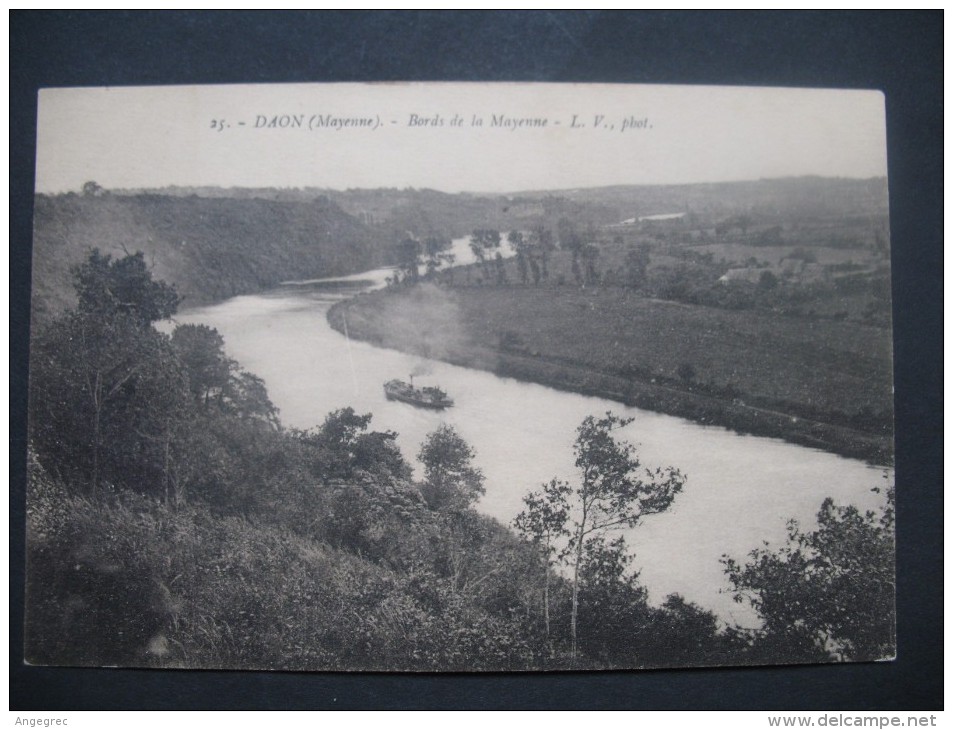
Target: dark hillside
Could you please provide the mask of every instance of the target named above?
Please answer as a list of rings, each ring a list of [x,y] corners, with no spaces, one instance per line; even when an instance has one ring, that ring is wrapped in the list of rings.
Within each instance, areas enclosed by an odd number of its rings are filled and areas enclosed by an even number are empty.
[[[70,268],[83,260],[92,247],[114,254],[143,250],[156,276],[175,284],[187,307],[269,287],[288,279],[340,275],[372,267],[387,260],[387,242],[378,239],[371,230],[325,198],[304,202],[245,199],[182,197],[146,194],[132,196],[67,194],[55,196],[38,195],[35,202],[33,318],[43,320],[69,306],[73,300]]]
[[[181,198],[196,196],[213,199],[252,200],[258,199],[287,203],[307,202],[319,198],[327,198],[356,219],[391,236],[410,231],[421,237],[432,235],[463,236],[478,228],[531,228],[538,225],[554,225],[560,217],[568,217],[585,222],[612,223],[619,219],[620,212],[614,204],[605,204],[596,197],[591,200],[546,192],[528,194],[505,194],[447,193],[431,189],[387,188],[335,190],[322,188],[230,188],[169,186],[152,190],[117,190],[114,194],[126,196],[150,194]]]

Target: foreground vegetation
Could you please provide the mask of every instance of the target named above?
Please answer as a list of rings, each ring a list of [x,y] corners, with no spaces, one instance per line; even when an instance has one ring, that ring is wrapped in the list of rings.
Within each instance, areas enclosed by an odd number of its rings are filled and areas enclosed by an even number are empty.
[[[614,528],[635,526],[642,515],[667,509],[679,492],[683,476],[668,467],[646,474],[633,449],[612,435],[619,421],[612,416],[585,419],[575,441],[579,481],[551,484],[526,496],[526,509],[511,529],[472,509],[484,486],[470,446],[446,425],[429,436],[418,455],[424,477],[416,481],[391,432],[371,431],[372,416],[342,409],[308,432],[283,429],[261,381],[228,358],[218,332],[199,325],[182,325],[166,336],[152,326],[175,311],[179,297],[173,288],[152,279],[142,255],[113,259],[94,251],[74,272],[77,305],[36,332],[32,352],[27,539],[26,660],[39,664],[288,669],[495,670],[676,666],[882,658],[893,653],[893,510],[879,516],[825,503],[816,533],[793,526],[788,546],[759,550],[742,563],[725,558],[728,579],[765,622],[758,631],[722,626],[714,615],[672,595],[659,608],[650,605]]]

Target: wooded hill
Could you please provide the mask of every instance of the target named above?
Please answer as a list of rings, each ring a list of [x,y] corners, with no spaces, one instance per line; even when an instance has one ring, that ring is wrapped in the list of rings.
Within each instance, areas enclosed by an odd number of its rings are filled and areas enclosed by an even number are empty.
[[[295,188],[227,188],[207,186],[171,186],[155,189],[127,189],[113,191],[118,195],[154,194],[173,197],[261,199],[285,202],[309,202],[319,197],[327,197],[356,218],[370,213],[378,222],[399,221],[402,212],[418,210],[446,227],[447,231],[462,235],[475,228],[490,226],[500,228],[513,227],[522,222],[534,225],[547,224],[539,216],[546,213],[570,216],[573,212],[581,213],[595,223],[607,223],[634,216],[690,211],[701,212],[755,208],[809,214],[886,215],[888,202],[886,178],[855,179],[804,176],[784,178],[727,182],[668,185],[618,185],[577,189],[516,191],[494,194],[461,193],[453,194],[430,189],[388,188],[335,190],[315,187]]]
[[[387,262],[387,241],[325,198],[303,202],[245,199],[183,197],[149,194],[121,196],[104,193],[89,195],[36,196],[35,206],[33,319],[42,321],[68,307],[74,300],[70,268],[84,260],[93,247],[115,255],[142,251],[156,276],[174,284],[188,307],[275,286],[283,280],[348,274]]]
[[[752,214],[765,221],[802,219],[805,215],[886,219],[886,179],[856,180],[805,177],[779,180],[656,186],[625,186],[502,194],[447,193],[426,189],[364,189],[176,187],[107,191],[90,181],[82,193],[36,196],[33,257],[33,315],[40,322],[74,303],[70,268],[81,262],[94,247],[114,255],[143,251],[154,275],[176,285],[187,307],[272,287],[284,280],[343,275],[395,262],[395,246],[409,232],[418,237],[461,237],[476,229],[529,230],[542,225],[555,230],[560,220],[572,220],[580,228],[611,224],[645,215],[686,212],[716,221],[733,215]]]
[[[543,192],[523,192],[523,196],[530,198],[546,195],[559,196],[580,205],[596,205],[617,209],[620,219],[648,215],[683,212],[688,213],[729,214],[743,212],[765,218],[773,214],[779,216],[875,215],[884,216],[888,213],[887,178],[853,179],[804,176],[745,181],[672,185],[625,185]]]
[[[446,194],[428,190],[379,190],[335,192],[315,190],[192,188],[166,188],[156,191],[106,191],[91,183],[84,194],[36,195],[35,203],[33,261],[33,317],[42,322],[74,303],[70,268],[80,263],[94,247],[117,256],[142,250],[155,276],[174,284],[187,307],[270,288],[285,280],[344,275],[394,262],[394,246],[408,231],[417,236],[464,236],[476,227],[528,225],[565,216],[614,221],[615,211],[550,197],[515,202],[504,198]]]
[[[359,221],[392,238],[405,235],[409,231],[422,238],[433,235],[456,237],[468,235],[474,229],[489,228],[500,229],[529,228],[541,225],[554,226],[559,219],[564,217],[589,223],[604,224],[617,222],[621,215],[615,198],[608,204],[600,200],[598,190],[612,191],[616,188],[597,189],[590,197],[575,198],[569,191],[565,194],[548,192],[501,194],[449,193],[430,189],[384,188],[336,190],[321,188],[237,188],[169,186],[153,190],[117,190],[114,194],[123,196],[154,195],[219,199],[250,200],[258,199],[284,203],[307,203],[317,199],[329,200]],[[638,188],[624,187],[631,192]]]

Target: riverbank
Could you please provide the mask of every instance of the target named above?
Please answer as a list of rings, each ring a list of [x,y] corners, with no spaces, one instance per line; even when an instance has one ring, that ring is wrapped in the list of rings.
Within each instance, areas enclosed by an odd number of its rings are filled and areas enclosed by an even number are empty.
[[[750,313],[727,312],[620,295],[619,290],[537,289],[530,287],[465,287],[454,289],[421,286],[368,293],[333,305],[327,316],[332,327],[353,337],[370,343],[579,394],[601,397],[637,407],[739,432],[775,438],[880,465],[893,464],[893,439],[882,417],[869,417],[883,407],[883,374],[876,371],[878,355],[864,356],[862,342],[841,323],[823,323],[797,332],[797,324]],[[866,419],[872,424],[868,429],[857,426]]]

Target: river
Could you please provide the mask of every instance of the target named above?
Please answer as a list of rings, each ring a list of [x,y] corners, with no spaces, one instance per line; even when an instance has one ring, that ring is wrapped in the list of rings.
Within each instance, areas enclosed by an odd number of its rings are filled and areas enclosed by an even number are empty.
[[[755,619],[730,597],[720,558],[724,553],[740,559],[767,540],[776,546],[785,540],[787,521],[793,518],[810,527],[824,498],[870,510],[882,505],[882,497],[870,491],[894,476],[866,463],[773,439],[748,436],[626,406],[609,400],[573,394],[380,348],[348,339],[330,327],[325,316],[333,302],[382,285],[391,271],[382,269],[333,280],[290,282],[274,290],[180,313],[175,321],[210,325],[224,336],[228,354],[263,379],[286,427],[308,428],[319,425],[329,411],[351,405],[358,413],[373,413],[372,429],[396,431],[403,455],[413,461],[425,436],[443,423],[451,424],[476,450],[476,462],[486,475],[486,493],[477,508],[507,523],[522,509],[522,495],[554,477],[574,479],[572,447],[576,428],[585,416],[610,411],[635,419],[620,435],[636,445],[644,466],[676,466],[688,477],[685,488],[667,512],[647,518],[626,536],[651,602],[658,605],[672,592],[715,612],[726,622],[752,625]],[[406,379],[414,369],[427,371],[419,382],[441,385],[455,400],[455,407],[442,412],[427,411],[385,398],[381,384],[392,378]],[[473,260],[465,239],[453,242],[458,264]]]

